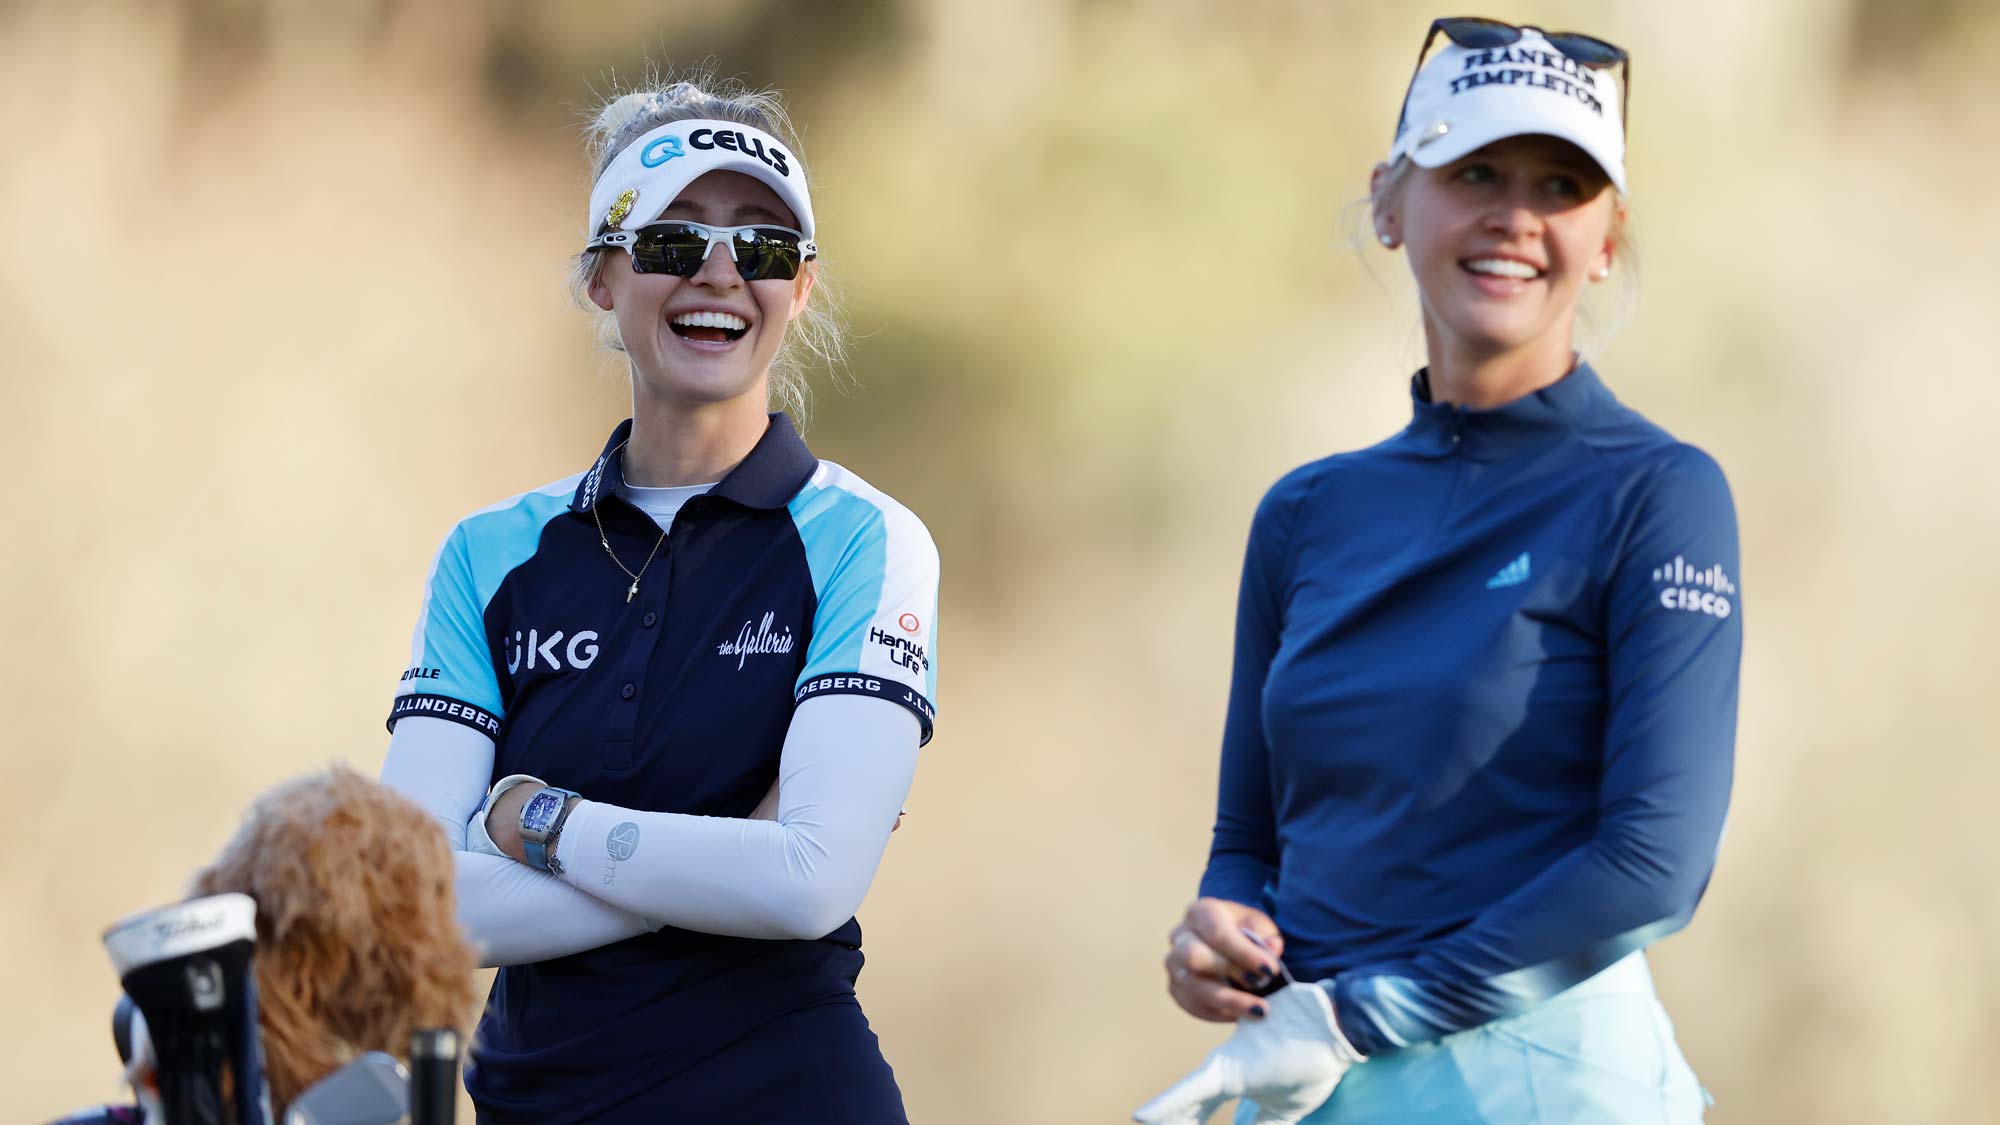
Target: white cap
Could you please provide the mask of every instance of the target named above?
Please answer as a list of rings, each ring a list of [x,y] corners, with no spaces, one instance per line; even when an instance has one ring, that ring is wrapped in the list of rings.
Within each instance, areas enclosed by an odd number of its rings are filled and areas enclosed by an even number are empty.
[[[1627,194],[1621,92],[1615,71],[1588,68],[1558,51],[1536,30],[1524,28],[1520,40],[1504,47],[1473,49],[1450,42],[1425,62],[1414,78],[1405,112],[1389,156],[1389,164],[1406,155],[1423,168],[1441,167],[1495,141],[1518,135],[1545,134],[1571,142],[1597,162],[1621,195]]]
[[[733,171],[753,176],[771,187],[797,218],[798,228],[810,244],[816,232],[803,166],[793,152],[775,137],[750,126],[723,120],[693,119],[672,122],[652,130],[626,145],[605,169],[591,192],[585,238],[592,238],[605,229],[634,229],[654,221],[692,181],[711,171]]]

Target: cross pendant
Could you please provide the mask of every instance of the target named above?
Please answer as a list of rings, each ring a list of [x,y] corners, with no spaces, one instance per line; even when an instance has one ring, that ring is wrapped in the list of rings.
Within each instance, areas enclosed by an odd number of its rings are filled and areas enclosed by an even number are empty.
[[[636,579],[628,589],[627,604],[632,601],[638,590],[638,583]]]

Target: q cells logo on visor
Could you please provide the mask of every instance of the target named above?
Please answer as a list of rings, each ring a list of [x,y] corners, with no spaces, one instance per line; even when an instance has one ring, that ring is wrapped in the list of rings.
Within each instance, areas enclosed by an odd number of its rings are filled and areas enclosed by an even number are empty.
[[[689,133],[688,143],[697,149],[705,150],[722,149],[756,157],[782,176],[790,176],[789,155],[774,145],[768,148],[758,139],[739,131],[702,128]]]
[[[640,162],[646,167],[651,168],[658,167],[677,157],[687,155],[683,149],[681,138],[669,135],[657,139],[646,146],[640,153]]]

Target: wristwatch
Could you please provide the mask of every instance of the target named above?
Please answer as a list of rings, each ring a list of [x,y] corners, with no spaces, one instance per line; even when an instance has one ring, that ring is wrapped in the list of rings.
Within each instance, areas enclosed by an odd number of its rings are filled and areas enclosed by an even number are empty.
[[[552,786],[545,786],[531,796],[521,810],[519,828],[528,864],[560,876],[562,871],[555,855],[555,846],[568,813],[568,798],[582,796],[577,792]]]

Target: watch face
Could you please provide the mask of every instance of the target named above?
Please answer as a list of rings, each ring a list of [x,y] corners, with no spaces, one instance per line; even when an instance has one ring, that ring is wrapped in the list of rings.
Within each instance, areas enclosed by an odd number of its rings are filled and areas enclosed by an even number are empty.
[[[563,804],[563,798],[557,794],[545,791],[531,798],[523,810],[521,818],[522,832],[545,833],[553,823]]]

